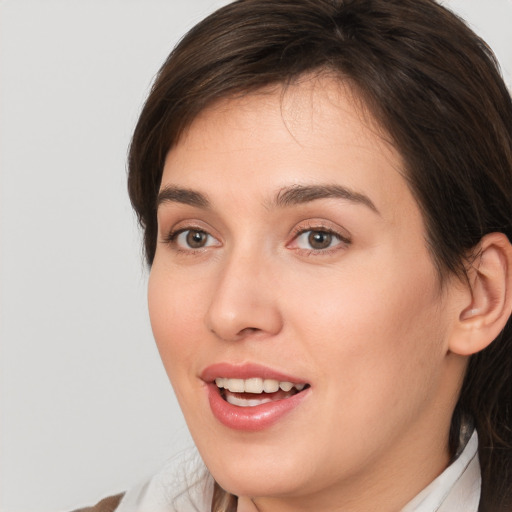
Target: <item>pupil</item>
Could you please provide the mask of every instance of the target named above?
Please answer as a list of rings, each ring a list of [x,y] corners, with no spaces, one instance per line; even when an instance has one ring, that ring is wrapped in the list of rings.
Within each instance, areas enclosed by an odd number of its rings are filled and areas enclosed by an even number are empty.
[[[203,247],[206,241],[206,233],[199,231],[189,231],[186,238],[187,242],[188,245],[192,248],[199,248]]]
[[[317,249],[324,249],[330,246],[332,240],[332,236],[330,233],[318,231],[314,231],[316,232],[311,232],[308,238],[308,241],[312,248]]]

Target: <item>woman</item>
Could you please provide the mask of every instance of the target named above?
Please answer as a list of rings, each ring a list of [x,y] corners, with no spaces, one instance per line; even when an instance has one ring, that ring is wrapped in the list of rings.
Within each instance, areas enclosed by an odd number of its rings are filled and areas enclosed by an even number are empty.
[[[164,63],[138,121],[129,156],[129,193],[142,226],[150,273],[149,306],[155,341],[208,474],[193,473],[183,464],[172,470],[186,480],[181,488],[166,470],[145,487],[126,494],[116,510],[342,511],[512,511],[511,361],[512,357],[512,104],[489,49],[458,18],[431,0],[242,0],[222,8],[192,29]]]

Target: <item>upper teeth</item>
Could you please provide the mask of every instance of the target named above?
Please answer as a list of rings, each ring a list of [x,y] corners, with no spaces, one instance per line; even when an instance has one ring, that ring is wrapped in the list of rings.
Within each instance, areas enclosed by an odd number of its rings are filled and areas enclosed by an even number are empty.
[[[280,389],[286,392],[290,391],[294,387],[299,391],[303,390],[306,385],[302,383],[296,384],[286,381],[281,382],[277,380],[271,379],[254,378],[244,379],[216,378],[215,382],[218,387],[228,389],[230,392],[239,393],[245,392],[250,393],[260,393],[264,392],[269,393],[276,392]]]

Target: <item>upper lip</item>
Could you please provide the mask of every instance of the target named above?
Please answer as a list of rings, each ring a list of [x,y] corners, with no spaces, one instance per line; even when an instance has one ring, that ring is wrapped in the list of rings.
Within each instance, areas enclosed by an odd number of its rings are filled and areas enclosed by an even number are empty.
[[[210,365],[203,370],[200,375],[201,379],[208,383],[212,382],[219,377],[235,379],[247,379],[254,378],[271,379],[283,382],[290,382],[296,384],[308,382],[300,377],[290,375],[259,364],[251,363],[235,364],[223,362]]]

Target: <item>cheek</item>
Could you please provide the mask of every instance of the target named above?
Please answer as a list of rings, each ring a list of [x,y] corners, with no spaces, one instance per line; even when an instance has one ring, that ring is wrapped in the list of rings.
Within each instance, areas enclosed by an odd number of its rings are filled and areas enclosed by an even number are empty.
[[[198,338],[197,333],[202,327],[204,322],[198,313],[201,309],[199,304],[200,298],[204,296],[198,288],[199,284],[193,281],[183,282],[178,278],[172,277],[176,274],[163,268],[156,262],[151,271],[148,286],[148,306],[152,330],[162,360],[169,377],[174,384],[175,376],[191,368],[198,348],[195,343]]]
[[[286,317],[293,322],[295,331],[292,336],[301,347],[298,352],[303,360],[311,361],[319,404],[314,416],[324,418],[314,428],[313,439],[306,437],[303,442],[315,443],[319,440],[318,452],[323,454],[325,466],[334,472],[360,467],[361,463],[401,436],[420,418],[428,418],[438,392],[444,351],[444,329],[435,276],[428,265],[416,265],[413,275],[400,276],[400,265],[375,265],[365,268],[365,272],[356,272],[346,275],[342,272],[332,273],[330,279],[322,282],[312,279],[293,289],[288,296]],[[323,472],[320,465],[315,471]],[[302,449],[306,452],[309,448],[305,445]]]
[[[351,404],[345,409],[355,411],[359,414],[376,414],[400,400],[405,403],[404,396],[410,396],[412,401],[432,389],[444,356],[445,327],[437,284],[437,277],[427,256],[405,267],[400,261],[393,263],[393,258],[381,258],[387,262],[381,265],[375,260],[371,266],[361,261],[362,268],[359,272],[356,265],[350,265],[350,273],[339,270],[332,273],[329,280],[304,282],[302,292],[297,289],[290,293],[289,307],[294,309],[298,336],[312,360],[317,361],[317,366],[326,369],[325,376],[337,385],[328,387],[327,393],[332,393],[332,400],[340,400],[335,394],[342,394],[341,400]],[[293,297],[303,297],[301,303]]]

